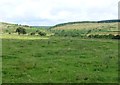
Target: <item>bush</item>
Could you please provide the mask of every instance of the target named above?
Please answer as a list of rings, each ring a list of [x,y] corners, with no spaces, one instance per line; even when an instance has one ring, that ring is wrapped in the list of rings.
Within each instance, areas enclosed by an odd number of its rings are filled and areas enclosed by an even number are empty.
[[[39,32],[39,30],[36,30],[36,32]]]
[[[91,33],[91,30],[88,30],[87,34]]]
[[[110,34],[108,35],[111,40],[114,36],[115,35]]]
[[[88,38],[93,38],[95,36],[93,35],[89,35]]]
[[[33,33],[30,33],[30,35],[35,35],[35,32],[31,32]]]
[[[39,32],[37,33],[41,36],[46,36],[46,33],[44,32]]]
[[[111,39],[120,39],[120,35],[115,35],[117,36],[110,34],[108,35],[90,35],[87,37],[92,38],[98,38]]]
[[[73,34],[70,36],[75,37],[79,36],[79,34]]]
[[[19,35],[22,34],[26,34],[26,29],[22,28],[24,27],[19,27],[16,29],[16,33],[17,31]]]
[[[120,35],[117,35],[112,38],[113,39],[120,39]]]
[[[10,31],[6,30],[4,31],[8,32]]]

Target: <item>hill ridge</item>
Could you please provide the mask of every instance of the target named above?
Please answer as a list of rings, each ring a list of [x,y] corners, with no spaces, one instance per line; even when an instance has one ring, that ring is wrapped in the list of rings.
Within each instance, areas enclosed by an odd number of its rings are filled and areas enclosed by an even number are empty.
[[[51,28],[58,27],[66,25],[73,24],[86,23],[109,23],[120,22],[120,19],[114,19],[110,20],[106,20],[94,21],[81,21],[69,22],[57,24],[56,25],[51,27]]]

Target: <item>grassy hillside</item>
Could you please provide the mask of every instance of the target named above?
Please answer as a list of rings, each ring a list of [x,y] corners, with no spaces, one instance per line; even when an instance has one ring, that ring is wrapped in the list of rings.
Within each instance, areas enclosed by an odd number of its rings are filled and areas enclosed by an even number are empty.
[[[30,29],[32,27],[25,25],[21,25],[8,23],[2,22],[0,22],[0,30],[2,33],[6,33],[11,32],[9,33],[14,33],[16,29],[20,26],[24,27],[26,29]]]
[[[118,23],[80,23],[78,24],[70,24],[61,26],[53,27],[54,30],[69,30],[76,29],[81,30],[86,29],[84,30],[97,29],[105,29],[107,32],[107,30],[112,31],[118,31]]]
[[[50,27],[53,28],[63,26],[68,25],[81,24],[85,25],[83,24],[86,23],[102,23],[100,24],[107,23],[119,23],[120,21],[119,19],[115,19],[113,20],[107,20],[95,21],[81,21],[71,22],[58,24],[54,26]]]
[[[34,26],[22,25],[14,24],[8,23],[0,22],[0,33],[4,34],[3,35],[7,34],[11,34],[15,36],[17,35],[16,30],[18,27],[24,27],[22,28],[26,29],[27,34],[25,35],[30,35],[30,33],[36,33],[36,31],[39,31],[44,32],[48,35],[47,36],[53,35],[53,33],[52,33],[45,28],[47,27],[44,28],[43,26],[39,27]]]
[[[116,35],[120,36],[119,33],[120,35],[120,30],[118,28],[118,22],[103,23],[102,21],[102,23],[94,22],[86,22],[88,23],[84,22],[69,22],[71,23],[60,24],[56,25],[52,27],[51,26],[51,31],[55,33],[56,36],[71,36],[75,37],[78,36],[83,37],[83,36],[85,37],[93,35],[97,36],[104,37],[104,35],[107,35],[109,38],[109,35],[112,36],[110,35],[114,36],[118,36]]]

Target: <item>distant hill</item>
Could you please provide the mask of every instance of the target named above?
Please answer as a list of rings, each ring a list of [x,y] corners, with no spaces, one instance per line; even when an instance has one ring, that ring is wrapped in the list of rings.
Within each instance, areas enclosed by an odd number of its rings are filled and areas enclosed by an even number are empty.
[[[120,22],[120,20],[119,19],[115,19],[113,20],[108,20],[96,21],[99,23],[111,23],[116,22]]]
[[[53,34],[47,30],[50,26],[30,26],[26,25],[14,24],[4,22],[0,22],[0,33],[5,34],[3,33],[9,34],[13,34],[14,33],[15,34],[16,33],[16,29],[19,27],[21,27],[25,28],[27,33],[30,34],[31,33],[35,33],[37,31],[41,31],[47,33],[47,37],[48,36]]]
[[[53,26],[32,26],[30,27],[41,28],[49,29],[49,28]]]
[[[115,19],[111,20],[107,20],[95,21],[83,21],[71,22],[64,23],[58,24],[54,26],[53,26],[49,28],[61,27],[59,26],[70,25],[75,24],[79,24],[83,23],[81,24],[86,23],[111,23],[120,22],[120,20],[118,19]]]
[[[118,22],[120,22],[120,20],[103,20],[101,21],[83,21],[79,22],[81,21],[77,22],[70,22],[66,23],[58,24],[50,28],[52,30],[58,32],[56,31],[65,32],[71,31],[72,32],[78,31],[76,32],[80,33],[80,32],[84,33],[84,34],[89,32],[89,34],[103,34],[101,35],[106,34],[112,34],[117,35],[119,31],[118,28]]]
[[[26,29],[30,29],[31,27],[27,25],[22,25],[9,23],[4,22],[0,22],[0,32],[15,32],[16,29],[20,26],[24,27]]]
[[[0,22],[0,28],[3,29],[11,27],[16,27],[21,26],[27,28],[44,28],[48,29],[53,26],[31,26],[25,25],[15,24],[3,22]]]

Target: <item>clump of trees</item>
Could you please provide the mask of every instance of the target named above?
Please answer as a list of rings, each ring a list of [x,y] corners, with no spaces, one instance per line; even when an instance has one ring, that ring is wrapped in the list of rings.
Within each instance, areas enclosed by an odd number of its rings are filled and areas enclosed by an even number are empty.
[[[18,27],[16,30],[17,33],[18,31],[18,35],[22,34],[26,34],[27,33],[25,28],[21,27]]]

